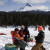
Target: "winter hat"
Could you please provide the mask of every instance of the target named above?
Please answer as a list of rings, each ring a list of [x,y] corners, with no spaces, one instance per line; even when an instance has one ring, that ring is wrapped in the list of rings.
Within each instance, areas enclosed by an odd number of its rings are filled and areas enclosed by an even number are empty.
[[[40,26],[39,25],[38,30],[43,30],[42,26]]]
[[[19,31],[18,27],[17,29],[16,27],[14,31]]]

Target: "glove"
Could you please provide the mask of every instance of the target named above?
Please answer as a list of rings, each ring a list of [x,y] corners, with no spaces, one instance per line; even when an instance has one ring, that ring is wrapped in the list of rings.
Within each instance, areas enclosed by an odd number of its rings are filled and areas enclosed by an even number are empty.
[[[27,36],[28,38],[28,35]]]
[[[22,36],[25,37],[25,35]]]

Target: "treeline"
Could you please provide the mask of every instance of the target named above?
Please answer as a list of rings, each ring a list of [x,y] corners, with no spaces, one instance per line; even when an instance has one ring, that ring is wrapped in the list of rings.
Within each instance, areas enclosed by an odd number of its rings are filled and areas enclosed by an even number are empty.
[[[0,25],[50,25],[50,12],[38,11],[32,11],[20,12],[13,11],[11,12],[0,12]]]

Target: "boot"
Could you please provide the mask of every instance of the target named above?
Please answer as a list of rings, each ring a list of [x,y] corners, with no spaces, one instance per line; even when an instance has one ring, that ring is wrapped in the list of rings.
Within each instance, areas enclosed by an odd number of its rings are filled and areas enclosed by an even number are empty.
[[[20,50],[24,50],[26,49],[20,48]]]

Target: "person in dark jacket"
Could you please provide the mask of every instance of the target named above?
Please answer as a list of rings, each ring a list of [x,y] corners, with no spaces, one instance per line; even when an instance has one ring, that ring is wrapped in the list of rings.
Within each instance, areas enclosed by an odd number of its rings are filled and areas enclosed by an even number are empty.
[[[44,33],[42,30],[43,30],[42,26],[39,26],[38,28],[38,32],[39,32],[37,36],[35,36],[36,44],[37,45],[33,46],[32,50],[44,50],[43,44],[44,40],[44,36],[45,38]]]
[[[37,29],[37,24],[35,27],[35,32]]]
[[[42,28],[43,26],[43,30],[45,30],[45,26],[43,24]]]
[[[50,25],[48,28],[49,32],[50,30]]]
[[[24,33],[23,38],[24,36],[24,41],[27,42],[29,41],[30,36],[29,31],[27,26],[26,26],[23,32]]]

